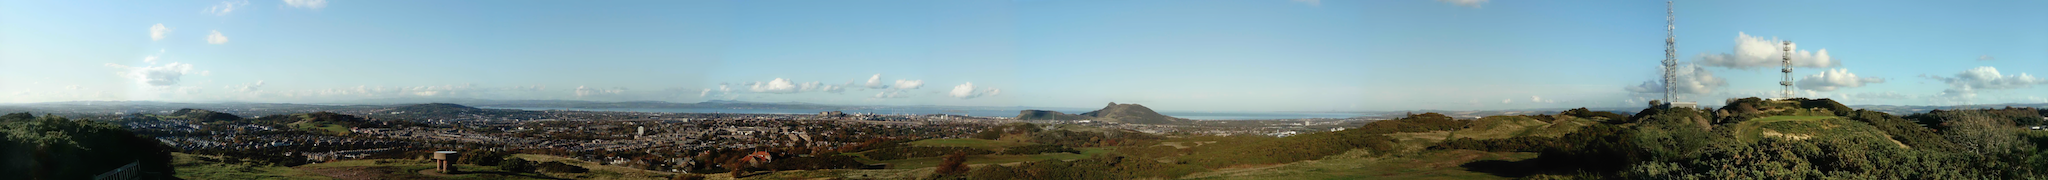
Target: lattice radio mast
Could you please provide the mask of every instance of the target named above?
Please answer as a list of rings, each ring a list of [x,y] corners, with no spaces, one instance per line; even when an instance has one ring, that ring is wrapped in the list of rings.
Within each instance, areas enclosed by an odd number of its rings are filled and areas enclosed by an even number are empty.
[[[1676,100],[1675,85],[1673,84],[1676,80],[1675,74],[1677,62],[1675,48],[1675,35],[1673,32],[1675,29],[1675,17],[1673,9],[1672,1],[1667,1],[1667,24],[1666,59],[1662,61],[1664,71],[1663,78],[1664,93],[1665,95],[1663,102],[1672,102]]]
[[[1792,60],[1790,57],[1793,47],[1789,41],[1784,41],[1783,44],[1784,44],[1783,48],[1785,52],[1783,57],[1782,64],[1783,79],[1780,83],[1783,88],[1781,98],[1785,99],[1789,99],[1794,96],[1792,76],[1793,69],[1791,66]]]

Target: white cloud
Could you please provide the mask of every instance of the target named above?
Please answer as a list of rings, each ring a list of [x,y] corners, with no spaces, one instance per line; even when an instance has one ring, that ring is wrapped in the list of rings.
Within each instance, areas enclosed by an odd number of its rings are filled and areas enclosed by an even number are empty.
[[[294,7],[311,9],[315,9],[315,10],[324,8],[328,3],[324,0],[281,0],[289,6]]]
[[[889,87],[880,80],[880,74],[876,74],[869,78],[866,82],[864,86],[871,89],[883,89]]]
[[[155,41],[156,40],[160,40],[164,38],[166,33],[172,30],[168,28],[166,28],[163,24],[159,23],[155,24],[149,28],[150,32],[149,32],[151,40]]]
[[[749,91],[760,93],[795,93],[800,91],[797,85],[785,79],[780,78],[776,78],[768,82],[764,83],[759,82],[749,83]]]
[[[1540,96],[1532,96],[1531,101],[1532,102],[1544,102]]]
[[[1980,55],[1976,60],[1980,61],[1984,61],[1995,60],[1995,57],[1994,57],[1987,55]]]
[[[1954,104],[1969,104],[1977,98],[1977,90],[1994,90],[2030,88],[2039,84],[2048,84],[2048,79],[2036,77],[2023,73],[2015,75],[2005,75],[1997,71],[1994,67],[1982,66],[1961,72],[1952,77],[1921,75],[1924,77],[1943,81],[1951,87],[1929,100],[1937,103]]]
[[[1824,70],[1822,73],[1810,75],[1800,79],[1794,84],[1801,89],[1812,90],[1824,92],[1833,91],[1842,88],[1851,88],[1860,87],[1870,83],[1882,83],[1886,81],[1881,78],[1872,77],[1864,78],[1849,72],[1845,69]]]
[[[242,7],[247,5],[249,3],[245,0],[240,0],[236,1],[223,1],[216,5],[210,7],[202,12],[208,14],[213,14],[217,16],[223,16],[228,14],[234,10],[238,7]]]
[[[191,74],[193,67],[189,64],[175,62],[158,66],[133,67],[110,63],[104,65],[123,70],[122,72],[118,72],[117,75],[134,80],[141,84],[158,87],[166,87],[175,85],[179,83],[183,75]]]
[[[1440,2],[1450,3],[1454,5],[1475,8],[1480,8],[1484,4],[1489,2],[1491,0],[1436,0]]]
[[[1851,97],[1869,99],[1907,99],[1914,98],[1914,96],[1900,93],[1896,92],[1871,92],[1850,94],[1847,96]]]
[[[887,91],[881,92],[871,97],[876,98],[905,98],[909,97],[904,95],[899,91],[895,91],[891,90],[893,91]]]
[[[209,44],[223,44],[228,42],[228,38],[222,35],[219,31],[215,30],[210,33],[210,35],[208,35],[206,39]]]
[[[1513,100],[1511,99],[1504,99],[1500,102],[1503,104],[1508,104],[1513,102]]]
[[[2002,75],[1995,67],[1983,66],[1961,72],[1952,77],[1926,76],[1949,84],[1953,87],[1973,89],[2009,89],[2030,88],[2035,85],[2040,84],[2048,84],[2048,79],[2034,77],[2025,73],[2020,73],[2016,75]]]
[[[260,80],[250,84],[244,84],[240,86],[229,86],[224,88],[233,90],[233,92],[253,92],[257,90],[262,87],[266,83]]]
[[[585,86],[580,86],[574,90],[574,95],[578,97],[583,97],[601,95],[614,95],[623,94],[627,89],[622,87],[610,88],[589,88]]]
[[[841,93],[845,91],[845,89],[843,86],[831,85],[823,85],[823,87],[819,88],[819,91],[831,93]]]
[[[923,80],[914,80],[898,79],[892,84],[887,84],[880,79],[880,74],[875,74],[868,79],[862,86],[871,89],[919,89],[923,84]],[[849,85],[853,85],[850,82]]]
[[[1720,67],[1735,69],[1751,69],[1782,66],[1785,44],[1774,37],[1769,39],[1747,35],[1746,33],[1738,32],[1737,43],[1733,53],[1709,54],[1702,54],[1699,61],[1703,66]],[[1811,52],[1797,49],[1797,42],[1790,45],[1795,50],[1792,54],[1792,66],[1796,67],[1817,68],[1827,68],[1839,66],[1840,62],[1830,57],[1826,49]]]
[[[1709,71],[1703,67],[1690,64],[1685,64],[1677,68],[1673,74],[1676,78],[1676,82],[1671,83],[1678,87],[1673,91],[1681,95],[1687,95],[1708,94],[1727,85],[1726,80],[1715,76]],[[1639,85],[1624,88],[1631,93],[1644,94],[1660,94],[1664,92],[1664,87],[1656,80],[1647,81]]]
[[[700,97],[706,97],[714,95],[725,95],[731,93],[731,89],[728,83],[722,83],[715,89],[709,89],[711,88],[703,89],[700,93]]]
[[[918,89],[924,84],[922,80],[897,80],[891,88],[902,89]]]
[[[968,99],[986,96],[992,96],[1000,93],[1000,89],[990,88],[977,89],[971,82],[968,82],[957,86],[948,93],[948,97],[952,97],[964,99]]]

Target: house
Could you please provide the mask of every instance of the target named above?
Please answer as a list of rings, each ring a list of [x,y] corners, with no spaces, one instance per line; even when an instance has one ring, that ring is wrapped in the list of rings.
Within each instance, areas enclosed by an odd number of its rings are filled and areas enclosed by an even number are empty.
[[[757,151],[742,158],[741,161],[749,164],[755,166],[768,163],[772,161],[772,155],[765,151]]]

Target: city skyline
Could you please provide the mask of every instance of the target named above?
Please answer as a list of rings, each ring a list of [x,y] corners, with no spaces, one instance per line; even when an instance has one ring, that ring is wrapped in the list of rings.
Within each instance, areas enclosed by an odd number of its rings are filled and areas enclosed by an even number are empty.
[[[311,103],[414,98],[694,102],[716,100],[864,105],[919,105],[1093,107],[1106,102],[1142,103],[1155,108],[1189,111],[1281,111],[1443,109],[1451,110],[1637,106],[1662,96],[1658,65],[1663,58],[1663,1],[1590,2],[1392,1],[933,1],[823,2],[731,1],[558,3],[541,1],[437,2],[287,0],[275,1],[44,2],[0,0],[0,67],[0,103],[121,100],[192,102],[262,102]],[[2048,12],[2030,10],[2048,2],[2018,1],[1865,3],[1858,1],[1678,1],[1676,31],[1683,99],[1716,106],[1725,98],[1776,95],[1778,44],[1785,39],[1796,44],[1794,77],[1801,96],[1835,98],[1849,104],[1930,105],[2048,102],[2047,80],[2034,75],[2048,71],[2048,30]]]

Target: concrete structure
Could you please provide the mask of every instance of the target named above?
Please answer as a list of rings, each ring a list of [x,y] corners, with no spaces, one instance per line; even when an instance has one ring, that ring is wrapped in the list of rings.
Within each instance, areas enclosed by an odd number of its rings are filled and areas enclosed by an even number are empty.
[[[453,166],[451,161],[454,161],[456,157],[456,151],[435,151],[433,157],[435,161],[437,166],[437,170],[443,173],[451,173],[456,171],[457,169]]]

